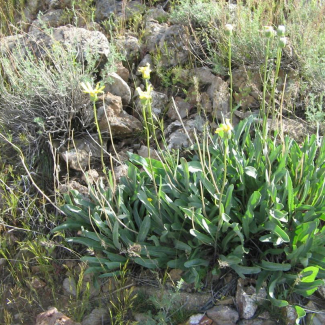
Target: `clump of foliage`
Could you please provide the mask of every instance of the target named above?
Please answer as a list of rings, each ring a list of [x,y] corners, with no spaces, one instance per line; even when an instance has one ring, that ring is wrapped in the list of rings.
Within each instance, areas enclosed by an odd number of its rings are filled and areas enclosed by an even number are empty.
[[[258,288],[267,280],[269,297],[276,306],[285,306],[293,292],[306,296],[314,292],[325,277],[325,253],[323,249],[325,238],[324,218],[325,180],[325,143],[315,136],[308,137],[301,146],[287,136],[280,144],[277,139],[265,139],[259,131],[251,131],[255,121],[251,118],[240,123],[230,138],[231,127],[227,124],[219,130],[219,135],[212,136],[208,134],[203,142],[194,146],[191,157],[181,159],[174,167],[160,161],[131,154],[128,175],[122,179],[115,191],[99,183],[97,188],[90,186],[90,197],[88,201],[75,191],[65,198],[67,202],[62,208],[67,216],[67,221],[55,230],[80,230],[81,237],[70,237],[67,241],[83,244],[93,249],[96,256],[85,256],[81,259],[90,264],[89,272],[102,272],[101,277],[116,275],[127,260],[149,269],[166,268],[178,268],[184,271],[183,279],[188,282],[194,282],[198,288],[209,270],[219,274],[223,269],[232,268],[240,277],[253,276],[258,278]]]

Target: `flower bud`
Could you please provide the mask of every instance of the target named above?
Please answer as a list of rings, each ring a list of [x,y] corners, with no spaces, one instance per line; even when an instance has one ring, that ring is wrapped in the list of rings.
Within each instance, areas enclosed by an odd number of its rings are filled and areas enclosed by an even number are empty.
[[[279,25],[277,30],[277,34],[280,38],[281,37],[285,36],[285,30],[286,30],[284,25]]]
[[[287,41],[286,37],[281,37],[279,40],[278,46],[281,48],[284,48],[286,46],[287,42]]]
[[[233,27],[234,26],[230,24],[226,24],[225,27],[225,34],[228,36],[232,35]]]
[[[274,36],[275,32],[272,26],[265,26],[263,27],[264,35],[268,38],[270,38]]]

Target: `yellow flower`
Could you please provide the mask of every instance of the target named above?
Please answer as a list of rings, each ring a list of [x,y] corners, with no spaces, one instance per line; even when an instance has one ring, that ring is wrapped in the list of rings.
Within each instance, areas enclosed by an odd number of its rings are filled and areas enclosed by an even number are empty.
[[[141,67],[137,70],[141,73],[142,73],[143,80],[144,79],[150,79],[150,72],[151,72],[150,68],[150,64],[148,62],[147,65],[143,67]]]
[[[225,132],[226,135],[230,135],[232,130],[233,130],[233,128],[231,124],[230,125],[230,120],[228,119],[226,119],[225,124],[221,124],[219,128],[214,132],[217,134],[219,134],[222,138]]]
[[[103,88],[104,90],[105,86],[100,87],[100,85],[101,84],[97,83],[95,88],[93,88],[89,82],[84,83],[83,81],[80,85],[85,90],[82,92],[89,94],[92,100],[96,101],[97,99],[97,94],[102,93],[103,93]]]
[[[140,100],[142,101],[146,101],[151,99],[152,98],[151,96],[152,86],[150,85],[148,86],[146,91],[142,91],[140,87],[137,88],[137,91],[139,95]]]
[[[148,201],[151,202],[153,201],[152,198],[147,198]]]

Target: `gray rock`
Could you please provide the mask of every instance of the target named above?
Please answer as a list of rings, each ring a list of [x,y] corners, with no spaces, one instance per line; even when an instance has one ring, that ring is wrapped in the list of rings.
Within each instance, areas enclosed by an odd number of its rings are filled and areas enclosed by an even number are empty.
[[[212,74],[211,69],[210,69],[207,67],[201,67],[199,68],[195,68],[191,70],[191,75],[196,76],[198,80],[201,85],[208,85],[212,83],[215,77],[216,76]]]
[[[212,113],[213,117],[217,118],[218,119],[222,121],[223,117],[227,117],[230,112],[229,101],[229,92],[228,83],[224,81],[219,77],[215,76],[212,80],[212,84],[208,87],[207,92],[212,102],[212,106],[213,110]]]
[[[83,171],[88,168],[89,164],[90,157],[89,153],[85,150],[75,149],[71,149],[67,151],[65,151],[60,153],[61,158],[65,159],[64,160],[70,168],[75,169],[73,170]]]
[[[131,98],[131,90],[127,83],[116,73],[111,73],[108,75],[109,79],[113,82],[105,85],[105,92],[109,92],[114,95],[117,96],[121,97],[122,101],[124,104],[128,104],[130,102]]]
[[[121,97],[112,95],[114,94],[107,93],[105,96],[105,106],[101,106],[98,110],[98,122],[101,132],[107,134],[111,131],[113,137],[117,137],[134,136],[135,133],[141,131],[142,127],[142,124],[139,120],[123,111],[122,106],[122,102]]]
[[[237,307],[239,312],[240,318],[249,319],[253,317],[258,307],[258,303],[262,301],[266,298],[266,292],[265,288],[261,288],[257,295],[256,290],[251,281],[244,279],[239,279],[237,283],[236,302]]]
[[[58,27],[63,25],[68,24],[69,20],[63,9],[52,9],[41,15],[39,14],[37,19],[33,21],[33,22],[28,32],[32,32],[36,29],[40,29],[44,26],[49,27]]]
[[[284,316],[285,320],[285,324],[288,325],[296,325],[297,313],[294,307],[292,306],[285,306],[285,307],[281,309],[282,313]]]
[[[151,94],[152,98],[151,106],[152,108],[153,113],[157,115],[157,116],[161,115],[164,111],[168,102],[168,98],[166,94],[153,90]]]
[[[306,323],[312,325],[324,325],[325,323],[325,314],[324,314],[322,306],[318,306],[317,308],[317,305],[311,301],[309,301],[306,307],[308,312],[306,319]]]
[[[158,63],[161,67],[167,68],[186,63],[188,60],[190,51],[189,51],[187,41],[184,36],[186,33],[183,26],[179,25],[172,25],[166,29],[161,38],[158,45],[161,54],[161,58]]]
[[[127,36],[117,38],[115,41],[118,49],[125,57],[127,61],[131,62],[135,59],[140,55],[140,47],[139,40],[135,37],[131,35],[125,35]]]
[[[147,51],[151,53],[155,53],[157,47],[165,32],[168,28],[168,25],[164,23],[165,24],[160,24],[155,21],[153,21],[149,19],[146,23],[146,27],[145,27],[143,43],[142,47],[144,51]]]
[[[145,10],[145,6],[138,1],[129,1],[125,3],[121,1],[111,0],[97,0],[96,3],[95,20],[98,22],[109,18],[113,15],[124,18],[125,20],[129,20],[137,15],[142,14]]]
[[[220,305],[221,306],[216,306],[212,308],[207,311],[207,316],[211,319],[216,322],[217,325],[235,325],[239,318],[239,314],[238,313],[234,308],[228,306]]]
[[[128,165],[124,164],[122,164],[114,168],[114,173],[116,181],[119,182],[121,178],[121,177],[126,176],[127,176],[128,170]]]
[[[241,320],[236,324],[239,325],[277,325],[278,323],[278,322],[271,320],[267,320],[259,318],[255,318],[257,319]]]
[[[70,181],[66,184],[59,184],[58,189],[61,194],[67,193],[71,190],[75,190],[82,194],[85,200],[86,199],[88,198],[88,189],[87,187],[82,185],[76,181],[75,180],[71,180],[73,181]]]
[[[35,19],[39,10],[41,10],[43,5],[43,1],[41,0],[27,0],[24,6],[24,12],[25,18],[27,21],[31,21]]]
[[[69,325],[80,325],[82,324],[78,323],[75,322],[71,319],[60,312],[54,307],[51,308],[45,312],[38,314],[36,320],[36,324],[34,325],[56,325],[60,324]]]
[[[233,82],[234,98],[236,103],[241,105],[242,108],[254,108],[260,106],[259,102],[260,92],[262,88],[262,82],[261,77],[258,71],[253,70],[246,67],[241,67],[234,70],[233,73]]]
[[[159,22],[160,21],[165,21],[169,16],[169,15],[163,8],[159,7],[160,8],[152,8],[148,10],[145,16],[145,18],[147,21],[151,20],[155,20]]]
[[[109,314],[107,308],[96,308],[88,315],[83,319],[82,324],[83,325],[101,325],[108,321],[109,319]]]
[[[77,289],[75,280],[73,278],[69,277],[70,278],[65,278],[63,282],[63,287],[64,291],[67,295],[71,295],[76,296],[77,294]]]
[[[59,9],[70,8],[73,0],[45,0],[45,3],[48,8],[49,6],[49,9]]]
[[[173,102],[170,103],[169,108],[167,113],[168,117],[172,120],[179,120],[180,118],[182,119],[186,117],[188,117],[190,111],[192,107],[192,105],[187,101],[179,97],[176,97],[174,101],[175,101],[175,106]]]
[[[138,155],[144,157],[144,158],[148,158],[149,156],[148,147],[144,145],[142,145],[138,151]],[[154,159],[159,160],[159,156],[155,150],[154,148],[150,147],[150,157]]]

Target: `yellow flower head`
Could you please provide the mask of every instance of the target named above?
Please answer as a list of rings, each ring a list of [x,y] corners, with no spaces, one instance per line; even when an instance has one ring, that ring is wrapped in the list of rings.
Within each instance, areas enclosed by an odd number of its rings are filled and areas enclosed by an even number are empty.
[[[103,88],[104,90],[105,86],[100,87],[100,85],[101,84],[97,83],[95,88],[93,88],[89,82],[84,83],[83,81],[80,85],[85,90],[82,92],[89,94],[92,100],[96,101],[98,97],[96,96],[100,93],[103,93]]]
[[[148,201],[151,202],[153,201],[152,198],[147,198]]]
[[[151,72],[150,68],[150,64],[148,62],[147,65],[143,67],[141,67],[137,70],[141,73],[142,73],[143,80],[144,79],[150,79],[150,72]]]
[[[232,125],[230,124],[230,120],[228,119],[226,119],[225,124],[221,124],[219,128],[215,131],[215,133],[221,135],[219,136],[223,137],[225,133],[226,136],[230,136],[233,129]]]
[[[152,86],[150,85],[149,84],[146,91],[142,91],[140,87],[137,88],[137,91],[139,95],[140,100],[145,102],[146,101],[151,99],[152,98],[151,96]]]

